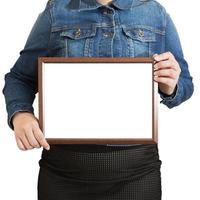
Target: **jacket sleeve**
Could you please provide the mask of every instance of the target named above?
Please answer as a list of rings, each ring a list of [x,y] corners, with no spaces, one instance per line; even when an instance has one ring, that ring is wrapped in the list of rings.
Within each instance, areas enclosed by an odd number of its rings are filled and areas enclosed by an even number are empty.
[[[167,107],[172,108],[176,106],[177,106],[191,97],[193,93],[193,85],[192,78],[190,75],[188,68],[188,64],[184,57],[179,37],[178,33],[174,24],[169,14],[166,14],[166,25],[165,46],[165,52],[170,52],[172,53],[179,64],[181,69],[181,73],[177,84],[175,93],[170,96],[168,96],[164,95],[160,90],[160,95],[162,99],[161,103],[165,104]]]
[[[25,111],[29,112],[34,113],[34,110],[32,105],[35,98],[35,95],[38,91],[38,84],[37,86],[38,78],[38,57],[48,56],[49,52],[49,43],[51,32],[51,18],[50,11],[47,5],[45,9],[42,13],[40,13],[34,25],[33,26],[25,45],[24,49],[20,53],[19,57],[14,65],[7,74],[4,75],[5,83],[4,87],[2,91],[4,95],[6,104],[6,108],[8,116],[7,121],[10,128],[14,130],[12,122],[12,118],[16,112]]]

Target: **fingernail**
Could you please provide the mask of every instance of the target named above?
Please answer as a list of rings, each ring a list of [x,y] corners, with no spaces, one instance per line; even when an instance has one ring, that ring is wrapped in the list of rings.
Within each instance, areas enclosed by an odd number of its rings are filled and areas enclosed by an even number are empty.
[[[158,54],[154,54],[153,57],[155,61],[156,59],[156,62],[158,58]]]
[[[47,149],[45,150],[50,150],[50,146],[49,146],[45,148]]]
[[[158,61],[158,57],[156,55],[154,58],[155,61]]]

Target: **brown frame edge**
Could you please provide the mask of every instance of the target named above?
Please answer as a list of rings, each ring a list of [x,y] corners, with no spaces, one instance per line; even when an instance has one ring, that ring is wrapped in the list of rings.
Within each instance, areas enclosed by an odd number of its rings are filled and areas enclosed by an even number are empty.
[[[155,83],[152,78],[152,92],[153,92],[152,97],[152,139],[136,138],[138,139],[129,138],[123,139],[108,139],[110,138],[102,139],[94,139],[89,138],[85,139],[61,138],[46,138],[49,144],[157,144],[158,142],[158,119],[157,98],[157,94],[158,88],[157,83]],[[154,62],[153,58],[146,58],[148,57],[140,58],[93,58],[75,58],[55,57],[39,57],[38,60],[38,95],[39,117],[39,124],[40,128],[43,132],[44,129],[43,124],[43,104],[42,81],[42,64],[45,63],[152,63],[152,76],[153,78],[154,71],[154,67],[153,69]]]

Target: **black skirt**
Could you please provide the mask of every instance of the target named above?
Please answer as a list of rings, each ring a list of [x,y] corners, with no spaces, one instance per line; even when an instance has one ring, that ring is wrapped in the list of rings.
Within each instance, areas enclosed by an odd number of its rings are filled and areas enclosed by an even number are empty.
[[[50,151],[43,149],[42,156],[39,162],[40,168],[38,179],[38,200],[161,200],[161,174],[160,172],[161,162],[159,159],[157,144],[141,145],[137,145],[125,147],[121,146],[115,147],[116,146],[96,145],[77,145],[51,145]]]

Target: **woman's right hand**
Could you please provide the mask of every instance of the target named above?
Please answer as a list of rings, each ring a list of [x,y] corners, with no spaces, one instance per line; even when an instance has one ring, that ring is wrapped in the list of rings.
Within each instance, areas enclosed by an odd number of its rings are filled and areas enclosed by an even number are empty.
[[[50,149],[50,145],[47,142],[44,136],[44,135],[39,127],[38,121],[36,117],[31,113],[27,112],[19,112],[14,115],[12,120],[14,128],[16,143],[17,141],[17,146],[22,150],[27,150],[35,148],[40,148],[41,146],[48,150]]]

